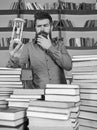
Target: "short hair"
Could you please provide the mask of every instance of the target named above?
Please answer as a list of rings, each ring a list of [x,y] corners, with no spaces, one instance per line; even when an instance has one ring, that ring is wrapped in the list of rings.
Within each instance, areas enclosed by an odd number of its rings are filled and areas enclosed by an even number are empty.
[[[45,11],[37,11],[34,15],[34,26],[36,24],[36,20],[39,19],[40,20],[45,19],[49,19],[50,23],[52,23],[52,18],[49,13],[48,13]]]

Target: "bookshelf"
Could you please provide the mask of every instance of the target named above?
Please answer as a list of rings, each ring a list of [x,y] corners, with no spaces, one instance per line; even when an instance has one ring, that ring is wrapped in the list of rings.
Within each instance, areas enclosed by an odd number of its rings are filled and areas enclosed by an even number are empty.
[[[77,38],[75,37],[80,37],[80,36],[85,38],[86,37],[94,38],[96,41],[97,39],[96,37],[97,27],[93,28],[85,28],[84,25],[87,20],[92,19],[97,19],[96,17],[97,15],[97,10],[74,10],[62,9],[58,8],[60,9],[55,10],[57,9],[45,10],[47,11],[51,14],[54,19],[56,14],[58,18],[58,20],[65,19],[69,19],[72,23],[73,21],[74,26],[73,28],[67,27],[62,28],[60,29],[56,29],[52,31],[58,32],[59,31],[58,35],[60,36],[58,37],[62,37],[64,38],[64,42],[71,56],[74,55],[76,55],[80,53],[81,54],[97,54],[96,49],[97,51],[97,46],[89,47],[88,46],[84,47],[83,46],[79,47],[73,46],[75,47],[69,46],[69,39],[72,37]],[[28,15],[32,15],[38,10],[20,10],[20,15],[21,13],[23,17]],[[33,3],[36,2],[42,5],[43,4],[45,4],[44,0],[41,0],[41,2],[37,1],[39,0],[34,0]],[[34,30],[29,28],[30,29],[24,28],[24,31],[27,32],[32,32],[33,34]],[[91,2],[90,0],[82,0],[82,2],[85,2],[87,2],[85,3]],[[69,0],[61,0],[64,2],[73,2],[72,0],[68,1]],[[78,4],[82,3],[78,3],[78,1],[76,1],[74,2]],[[96,1],[94,0],[95,1],[91,1],[94,2],[94,5]],[[59,0],[56,2],[60,2],[60,0]],[[51,4],[51,0],[49,1]],[[57,1],[56,0],[54,1],[55,2]],[[28,1],[31,2],[30,0]],[[80,24],[81,22],[81,26]]]
[[[73,38],[84,37],[84,38],[87,37],[93,38],[96,40],[97,40],[96,35],[97,31],[97,27],[93,28],[84,28],[84,26],[83,26],[87,20],[97,19],[97,10],[77,10],[63,9],[57,8],[59,9],[48,9],[43,11],[47,11],[50,13],[54,20],[69,19],[72,23],[74,25],[73,28],[69,27],[67,27],[59,29],[58,28],[53,30],[53,36],[57,36],[65,38],[64,39],[64,43],[69,52],[71,56],[81,54],[81,55],[86,54],[97,54],[97,46],[95,47],[75,47],[69,46],[69,39],[73,37]],[[8,17],[6,18],[7,20],[9,16],[11,20],[17,17],[21,17],[25,19],[25,18],[29,19],[33,19],[33,14],[38,10],[29,10],[21,9],[20,4],[21,0],[17,0],[19,3],[18,9],[12,10],[4,5],[4,3],[3,3],[5,0],[2,2],[4,6],[2,7],[0,7],[0,12],[1,22],[2,20],[2,16],[3,18]],[[34,29],[32,28],[24,28],[24,32],[23,37],[26,37],[32,39],[34,36]],[[2,26],[1,24],[0,29],[0,33],[10,36],[11,36],[12,27]],[[70,0],[61,0],[64,2],[73,2],[77,4],[79,4],[82,2],[91,3],[91,1],[92,0],[80,0],[82,1],[74,0],[76,1]],[[35,2],[36,2],[42,5],[46,4],[48,1],[40,0],[41,1],[35,0],[33,0],[33,4]],[[6,50],[8,54],[8,47],[0,47],[0,50],[3,54],[4,50],[5,52]],[[49,2],[50,5],[55,2],[59,3],[61,1],[59,0],[53,0],[55,1],[49,0]],[[13,2],[15,2],[17,1],[7,0],[11,2],[7,3],[10,4]],[[92,2],[96,3],[96,0],[94,0]],[[28,0],[28,2],[32,2],[31,0]],[[14,18],[11,18],[12,17]],[[8,23],[8,20],[7,21]]]

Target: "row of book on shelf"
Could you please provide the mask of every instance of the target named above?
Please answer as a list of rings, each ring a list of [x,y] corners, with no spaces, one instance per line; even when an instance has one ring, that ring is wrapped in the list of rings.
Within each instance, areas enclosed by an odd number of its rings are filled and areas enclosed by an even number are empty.
[[[85,37],[81,37],[77,38],[70,38],[69,41],[69,46],[72,47],[96,47],[97,45],[97,41],[93,38],[88,37],[84,38]],[[7,38],[3,37],[1,37],[0,42],[0,47],[9,47],[10,43],[11,37]],[[22,42],[25,44],[29,42],[30,40],[30,38],[22,38]],[[55,37],[54,39],[56,39]],[[32,40],[33,42],[33,39]],[[63,39],[62,38],[62,40],[63,40]]]
[[[1,37],[0,40],[0,45],[1,49],[3,47],[9,47],[10,43],[11,37]],[[22,42],[25,44],[29,42],[30,40],[30,38],[22,38]]]
[[[94,38],[86,37],[87,38],[83,37],[79,37],[75,38],[70,38],[69,41],[69,46],[72,47],[96,47],[97,46],[97,42]]]
[[[97,5],[96,0],[94,3],[90,2],[92,3],[82,2],[78,3],[72,2],[66,2],[61,0],[60,2],[51,2],[53,3],[46,2],[43,4],[42,4],[39,2],[30,2],[22,0],[19,4],[19,2],[13,2],[10,7],[12,10],[19,9],[19,5],[20,5],[20,9],[25,10],[49,10],[53,9],[54,10],[58,9],[65,10],[96,10],[97,9]]]
[[[68,28],[74,28],[75,27],[72,21],[68,19],[62,19],[60,20],[53,20],[53,25],[54,29],[63,28],[63,29]],[[97,20],[86,20],[85,24],[81,27],[85,28],[96,28],[97,26]],[[24,28],[32,28],[34,31],[34,20],[24,19],[25,23],[24,24]],[[13,22],[14,24],[13,20],[9,20],[8,25],[8,27],[13,27]]]
[[[54,29],[63,28],[68,28],[66,27],[72,28],[73,26],[70,20],[66,19],[67,20],[62,19],[60,20],[55,20],[53,21],[53,25]],[[23,19],[25,20],[24,27],[25,28],[32,28],[34,30],[35,29],[34,24],[34,20]],[[8,27],[13,27],[13,20],[10,20],[8,24]]]
[[[79,121],[80,123],[80,130],[93,130],[97,129],[97,108],[96,110],[97,106],[97,55],[80,55],[78,56],[73,56],[72,61],[73,65],[72,72],[72,83],[70,84],[76,84],[80,86],[80,102],[81,100],[80,109]]]

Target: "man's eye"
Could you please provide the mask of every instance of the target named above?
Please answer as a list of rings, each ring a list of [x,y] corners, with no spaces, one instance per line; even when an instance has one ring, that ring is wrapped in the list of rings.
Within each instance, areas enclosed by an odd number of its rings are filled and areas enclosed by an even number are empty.
[[[37,25],[37,27],[41,27],[41,25]]]
[[[45,26],[44,24],[44,27],[48,27],[49,25],[50,24],[46,24]]]

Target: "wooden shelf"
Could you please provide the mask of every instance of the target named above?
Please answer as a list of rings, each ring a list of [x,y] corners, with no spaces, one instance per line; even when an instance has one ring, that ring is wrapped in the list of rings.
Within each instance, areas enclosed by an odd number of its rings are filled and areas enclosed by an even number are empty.
[[[0,10],[0,15],[12,15],[20,13],[19,12],[19,10]]]
[[[20,14],[31,14],[31,15],[41,10],[21,10],[19,11]],[[43,10],[43,11],[45,11],[51,14],[59,14],[60,13],[60,10]],[[42,11],[42,10],[41,11]]]
[[[0,27],[0,32],[7,32],[12,31],[12,27]]]
[[[94,15],[95,14],[96,15],[97,14],[97,10],[62,10],[59,9],[55,10],[42,10],[48,12],[51,14],[59,14],[59,13],[63,14],[76,15]],[[40,10],[20,10],[20,14],[33,14],[38,11]]]
[[[66,46],[67,49],[76,50],[88,50],[97,49],[97,46],[93,47],[72,47]]]
[[[65,14],[74,15],[95,15],[93,14],[97,15],[97,10],[61,10],[61,14]]]
[[[81,27],[74,27],[72,28],[62,28],[61,31],[85,31],[83,32],[88,31],[97,31],[97,27],[93,28],[89,28]]]
[[[72,47],[66,46],[66,49],[75,50],[88,50],[97,49],[97,47]],[[8,47],[0,47],[0,50],[8,50],[10,48]]]
[[[0,47],[0,51],[3,50],[8,50],[10,48],[8,47]]]
[[[89,28],[79,27],[75,27],[71,28],[57,28],[52,31],[61,31],[59,30],[64,31],[97,31],[97,27],[93,28]],[[7,31],[5,32],[12,31],[12,27],[0,27],[0,32],[1,32],[5,31],[3,32]],[[36,31],[32,28],[25,28],[22,30],[29,32],[33,32]]]
[[[32,32],[36,31],[35,30],[34,28],[24,28],[23,31]],[[53,31],[58,31],[58,29],[53,29]]]

